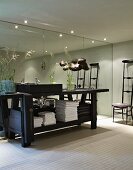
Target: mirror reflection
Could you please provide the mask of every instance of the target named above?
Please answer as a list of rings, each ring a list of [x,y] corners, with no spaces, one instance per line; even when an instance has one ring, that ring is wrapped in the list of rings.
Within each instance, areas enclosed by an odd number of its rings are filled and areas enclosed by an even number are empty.
[[[11,75],[15,82],[30,83],[59,83],[63,84],[63,88],[67,88],[68,81],[73,81],[73,88],[75,87],[79,88],[83,87],[100,88],[110,88],[110,94],[100,94],[100,101],[99,106],[105,102],[104,95],[108,96],[106,98],[107,108],[99,108],[99,112],[104,114],[111,113],[111,109],[112,75],[112,45],[104,41],[104,42],[99,41],[83,37],[76,36],[71,34],[70,35],[63,33],[50,31],[23,25],[16,24],[12,23],[0,22],[0,48],[1,64],[4,57],[5,58],[12,58],[13,62],[9,68],[13,67],[12,73]],[[88,68],[84,69],[83,64],[80,65],[84,59],[84,63]],[[62,68],[61,63],[66,64]]]

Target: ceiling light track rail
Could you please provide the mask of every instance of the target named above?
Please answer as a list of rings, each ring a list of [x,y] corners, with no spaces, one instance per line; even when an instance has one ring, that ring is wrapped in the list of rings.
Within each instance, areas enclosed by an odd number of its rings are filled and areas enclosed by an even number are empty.
[[[85,38],[90,40],[91,41],[96,41],[104,43],[110,44],[112,43],[105,41],[107,42],[99,40],[91,38],[78,35],[74,34],[70,34],[65,32],[61,32],[53,30],[49,30],[47,29],[34,26],[28,25],[30,24],[26,25],[21,23],[13,22],[5,20],[1,20],[0,18],[0,22],[11,24],[16,25],[27,27],[35,29],[38,29],[43,31],[47,31],[54,32],[59,34],[62,33],[62,34],[71,36],[81,38]]]

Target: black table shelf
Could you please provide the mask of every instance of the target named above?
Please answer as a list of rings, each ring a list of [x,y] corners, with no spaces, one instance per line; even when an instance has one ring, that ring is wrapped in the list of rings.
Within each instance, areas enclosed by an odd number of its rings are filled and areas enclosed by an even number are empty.
[[[11,139],[15,139],[15,134],[18,133],[21,135],[22,141],[22,143],[21,141],[23,147],[29,146],[34,140],[34,135],[35,133],[58,129],[76,125],[80,125],[82,123],[89,121],[91,121],[91,129],[96,129],[97,127],[97,93],[103,92],[107,92],[110,90],[108,89],[88,89],[90,88],[84,89],[76,89],[72,91],[69,91],[65,90],[61,91],[61,85],[59,85],[59,89],[57,83],[54,89],[54,85],[52,85],[52,93],[51,91],[47,91],[46,87],[48,87],[48,89],[50,89],[50,85],[41,85],[41,92],[40,89],[40,85],[34,85],[34,90],[32,94],[32,85],[28,86],[29,91],[30,89],[30,94],[28,94],[27,87],[19,85],[20,93],[11,94],[3,95],[0,96],[0,109],[1,107],[0,116],[1,114],[0,126],[4,127],[6,131],[6,137]],[[68,95],[70,100],[73,100],[73,94],[80,94],[82,95],[80,103],[85,103],[87,94],[91,94],[91,112],[88,112],[88,115],[86,114],[78,117],[78,120],[76,120],[68,122],[58,122],[54,125],[42,126],[43,127],[34,128],[33,111],[33,97],[37,96],[43,96],[41,95],[47,96],[54,95],[58,95],[60,100],[64,100],[64,95]],[[14,111],[16,110],[20,111],[19,117],[21,126],[20,126],[19,130],[16,128],[15,123],[11,125],[9,125],[10,114],[9,109],[7,103],[7,101],[10,97],[12,100],[12,108]],[[20,101],[20,105],[19,107],[19,103]],[[16,121],[15,118],[14,121]],[[38,94],[39,91],[39,95]]]
[[[82,117],[77,120],[66,122],[57,122],[57,123],[52,125],[42,126],[34,128],[34,133],[37,133],[47,131],[54,130],[67,127],[76,125],[80,125],[82,123],[86,122],[91,121],[90,117],[88,116],[84,116]]]

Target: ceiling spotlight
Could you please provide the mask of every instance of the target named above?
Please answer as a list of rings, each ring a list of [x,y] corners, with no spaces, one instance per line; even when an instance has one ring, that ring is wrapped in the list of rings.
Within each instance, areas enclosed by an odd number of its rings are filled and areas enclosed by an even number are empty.
[[[66,46],[65,48],[67,49],[69,47]]]
[[[92,43],[94,43],[94,40],[92,40]]]
[[[64,35],[60,34],[59,33],[59,37],[62,37]]]
[[[47,53],[47,49],[45,52]]]
[[[24,23],[27,24],[29,22],[26,20],[24,20]]]
[[[104,38],[104,41],[106,41],[106,38]]]
[[[15,29],[18,29],[18,25],[15,25]]]
[[[69,32],[72,34],[75,32],[72,30]]]

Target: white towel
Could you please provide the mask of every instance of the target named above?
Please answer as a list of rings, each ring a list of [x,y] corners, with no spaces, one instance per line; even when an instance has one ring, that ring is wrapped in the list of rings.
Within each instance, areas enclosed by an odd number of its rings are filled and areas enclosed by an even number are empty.
[[[39,114],[43,119],[43,125],[46,125],[44,126],[49,125],[56,124],[55,112],[54,114],[54,112],[44,111],[45,112],[40,112]]]
[[[62,121],[64,122],[76,120],[78,119],[77,111],[77,107],[79,104],[79,102],[69,101],[64,101],[60,100],[56,102],[56,118],[58,121]]]
[[[66,122],[71,121],[77,120],[78,119],[77,116],[71,117],[59,116],[56,117],[58,121]]]
[[[41,127],[43,123],[43,118],[41,117],[35,117],[34,115],[34,128],[39,127]]]
[[[53,120],[44,122],[43,121],[44,126],[56,124],[56,119]]]

